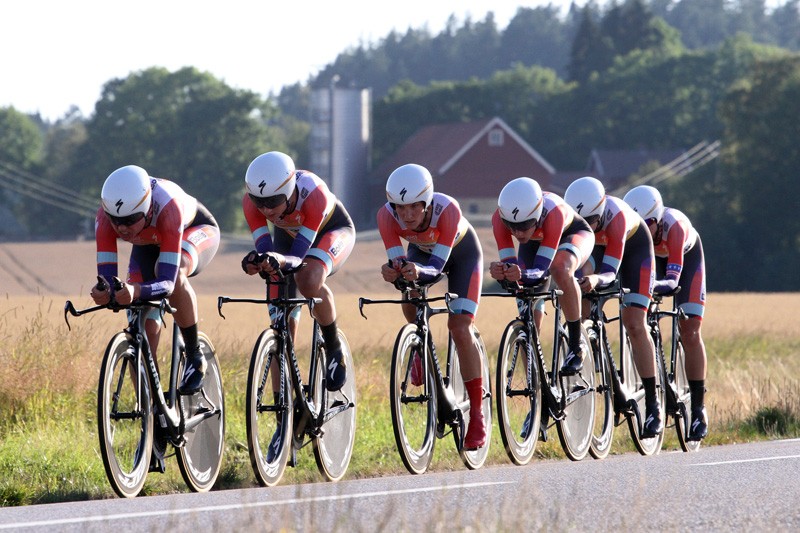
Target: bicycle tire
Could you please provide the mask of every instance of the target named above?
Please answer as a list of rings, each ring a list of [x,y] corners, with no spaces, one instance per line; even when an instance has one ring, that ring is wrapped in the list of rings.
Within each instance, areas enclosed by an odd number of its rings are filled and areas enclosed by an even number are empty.
[[[435,446],[437,401],[433,371],[429,353],[418,333],[415,324],[407,324],[400,329],[393,349],[392,362],[390,373],[390,401],[393,430],[397,447],[402,461],[408,471],[413,474],[421,474],[427,471],[432,459]],[[414,385],[411,378],[412,356],[421,354],[422,381],[420,385]]]
[[[322,406],[325,363],[325,355],[324,348],[317,351],[318,359],[318,370],[312,396],[316,405],[321,407],[323,413],[330,413],[330,417],[323,421],[321,434],[313,440],[315,459],[320,473],[329,481],[338,481],[344,476],[348,468],[354,448],[356,425],[356,374],[351,350],[346,337],[342,331],[338,329],[338,337],[341,345],[347,376],[345,383],[339,391],[332,392],[326,391],[326,405]]]
[[[287,362],[283,360],[284,376],[281,393],[280,377],[273,380],[273,374],[279,369],[278,338],[271,328],[263,331],[259,336],[254,346],[248,371],[245,415],[249,454],[251,463],[256,479],[261,486],[274,486],[280,481],[284,473],[292,446],[293,411],[292,404],[292,389]],[[269,453],[271,444],[273,452]]]
[[[637,404],[639,416],[627,416],[629,431],[635,447],[641,455],[648,456],[657,454],[660,450],[663,443],[664,431],[655,437],[646,439],[641,437],[642,426],[644,422],[646,409],[644,388],[642,383],[642,379],[633,360],[632,350],[629,339],[626,334],[624,355],[627,359],[626,366],[629,372],[627,382],[629,395]],[[662,417],[666,412],[666,406],[663,369],[661,358],[656,349],[656,390],[662,409]]]
[[[153,404],[150,383],[144,365],[139,365],[138,370],[132,370],[136,362],[127,335],[121,332],[114,335],[108,345],[103,358],[98,387],[97,423],[101,454],[107,477],[115,493],[121,497],[136,497],[143,487],[149,468],[152,449],[154,429]],[[138,375],[139,389],[133,375]]]
[[[540,433],[542,394],[538,362],[528,359],[527,354],[533,355],[523,321],[515,320],[508,324],[503,333],[498,351],[495,389],[497,397],[497,415],[501,438],[507,454],[514,465],[527,465],[533,457]],[[525,420],[529,420],[527,431],[523,437]]]
[[[224,394],[221,375],[212,341],[201,331],[198,336],[200,349],[207,362],[207,367],[202,390],[195,394],[183,396],[180,403],[187,419],[203,411],[219,411],[218,415],[212,415],[201,421],[198,425],[184,433],[184,445],[177,448],[178,465],[183,478],[189,488],[194,492],[205,492],[210,490],[218,478],[225,446],[225,417]]]
[[[595,408],[594,379],[595,375],[591,357],[587,356],[582,371],[572,376],[562,376],[559,371],[559,382],[563,396],[563,417],[556,424],[560,442],[564,451],[568,458],[574,461],[579,461],[586,457],[592,445]],[[557,361],[557,369],[561,367],[567,354],[567,336],[562,324],[560,328],[560,338]],[[589,347],[589,339],[583,326],[581,332],[585,346]]]
[[[591,344],[595,376],[594,379],[596,395],[595,400],[595,411],[592,441],[589,452],[594,459],[602,459],[608,456],[613,442],[613,436],[615,425],[615,417],[612,376],[612,369],[609,359],[611,355],[606,353],[606,349],[597,331],[594,331],[595,337]]]
[[[474,450],[459,449],[459,454],[465,466],[471,470],[476,470],[484,464],[489,452],[492,432],[491,378],[488,359],[482,338],[478,330],[473,326],[475,338],[481,360],[483,389],[482,408],[487,438],[484,446]],[[458,363],[457,351],[453,345],[453,364],[451,368],[451,382],[454,390],[456,401],[462,408],[465,432],[469,426],[470,418],[470,401]],[[454,432],[458,443],[461,437]]]
[[[674,374],[668,376],[671,385],[676,392],[678,403],[678,409],[674,416],[675,420],[675,427],[681,449],[685,452],[695,452],[699,450],[702,442],[699,440],[692,441],[688,440],[688,433],[691,423],[691,415],[690,411],[691,403],[691,397],[689,385],[685,370],[685,351],[682,343],[679,339],[676,345],[675,361],[674,366]]]

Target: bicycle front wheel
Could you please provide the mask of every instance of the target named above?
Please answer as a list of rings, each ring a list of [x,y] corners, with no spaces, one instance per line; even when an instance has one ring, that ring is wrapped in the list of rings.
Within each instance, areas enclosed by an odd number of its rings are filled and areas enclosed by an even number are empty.
[[[97,421],[101,454],[107,476],[115,493],[122,497],[135,497],[142,490],[149,468],[153,439],[154,423],[150,383],[143,364],[137,367],[136,354],[125,334],[120,332],[113,336],[104,355],[98,387]]]
[[[483,390],[482,405],[487,438],[484,446],[475,450],[460,449],[459,454],[466,467],[473,470],[479,468],[484,464],[490,448],[492,421],[491,388],[491,380],[488,359],[483,341],[476,327],[474,328],[475,342],[478,348],[481,361]],[[465,431],[469,427],[470,417],[470,399],[465,386],[458,362],[457,352],[453,344],[453,363],[451,367],[451,380],[457,404],[461,406],[464,422]],[[455,432],[456,438],[461,438]]]
[[[287,364],[283,363],[283,381],[280,377],[280,355],[278,351],[278,339],[273,329],[266,329],[260,335],[253,349],[247,380],[246,407],[246,425],[249,453],[252,467],[258,482],[261,486],[273,486],[279,482],[285,470],[291,449],[293,424],[292,389]]]
[[[524,465],[532,460],[539,435],[541,419],[541,383],[538,364],[533,360],[533,352],[522,322],[516,319],[510,323],[504,331],[498,353],[495,390],[497,395],[497,415],[501,437],[508,457],[515,465]]]
[[[188,421],[199,420],[196,426],[187,422],[187,428],[183,436],[185,440],[184,445],[177,448],[178,465],[183,478],[190,489],[195,492],[205,492],[211,489],[217,479],[220,470],[224,448],[225,422],[224,395],[220,370],[217,362],[213,345],[208,337],[202,331],[199,335],[199,346],[207,362],[207,368],[202,390],[198,393],[180,397],[184,419]]]
[[[595,400],[595,414],[590,454],[596,459],[604,459],[610,451],[613,439],[615,410],[614,412],[613,397],[612,369],[606,353],[606,348],[597,331],[593,329],[591,337],[592,359],[594,366]]]
[[[321,474],[329,481],[336,481],[342,478],[347,471],[354,447],[356,419],[356,377],[353,358],[348,341],[340,329],[338,335],[344,359],[347,376],[345,383],[339,391],[323,393],[323,379],[325,367],[325,355],[324,348],[317,351],[318,363],[313,395],[315,404],[320,407],[323,418],[321,435],[313,439],[316,463]],[[323,397],[326,398],[323,406]]]
[[[691,421],[690,409],[691,403],[691,398],[689,385],[685,370],[685,351],[682,342],[678,340],[676,347],[674,366],[674,374],[670,375],[669,378],[676,393],[678,405],[675,415],[675,427],[681,449],[686,452],[691,452],[698,451],[701,444],[700,440],[691,441],[687,439]]]
[[[406,324],[400,331],[395,342],[390,373],[390,401],[394,434],[398,450],[404,465],[411,474],[422,474],[428,469],[433,456],[436,433],[436,391],[429,352],[425,348],[414,324]]]
[[[593,439],[593,431],[595,416],[595,373],[591,355],[587,354],[585,358],[584,367],[582,371],[572,376],[559,376],[562,394],[563,415],[562,419],[557,421],[557,429],[560,441],[567,457],[574,461],[580,461],[586,456],[590,449]],[[558,347],[557,368],[561,367],[567,354],[567,336],[562,330]],[[584,328],[581,328],[584,346],[590,346],[588,337]]]

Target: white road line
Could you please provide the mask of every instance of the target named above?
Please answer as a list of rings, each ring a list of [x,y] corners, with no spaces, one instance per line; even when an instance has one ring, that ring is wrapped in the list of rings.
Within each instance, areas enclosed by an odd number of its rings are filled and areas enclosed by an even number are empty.
[[[294,498],[285,500],[211,506],[182,509],[101,515],[97,515],[75,518],[46,520],[6,524],[0,524],[0,530],[34,527],[51,526],[120,520],[135,518],[188,514],[207,512],[287,505],[302,503],[369,498],[374,497],[415,493],[442,491],[517,483],[514,481],[501,481],[499,482],[486,482],[396,490],[300,498]]]
[[[791,455],[787,456],[780,456],[759,458],[736,460],[725,461],[704,463],[699,463],[693,464],[690,466],[710,466],[741,463],[756,462],[779,460],[788,459],[800,459],[800,455]]]

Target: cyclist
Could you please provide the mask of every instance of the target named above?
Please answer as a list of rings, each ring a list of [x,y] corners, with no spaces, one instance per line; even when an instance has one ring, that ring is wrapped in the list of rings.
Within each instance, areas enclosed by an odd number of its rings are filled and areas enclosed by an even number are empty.
[[[594,244],[594,233],[584,219],[579,215],[559,196],[550,192],[543,192],[537,182],[527,177],[520,177],[509,182],[502,190],[498,199],[498,207],[492,218],[493,231],[501,260],[490,264],[490,275],[497,280],[519,281],[524,285],[535,285],[549,273],[564,294],[559,300],[568,326],[569,352],[560,371],[565,375],[573,375],[582,370],[586,348],[581,344],[581,297],[575,274],[578,267],[587,261],[592,252]],[[535,311],[536,326],[540,329],[544,310],[544,301],[540,300]],[[519,253],[515,252],[512,236],[519,242]]]
[[[97,305],[106,305],[112,297],[120,304],[128,304],[135,300],[153,300],[168,297],[171,305],[177,309],[174,318],[180,329],[187,350],[184,371],[178,389],[179,394],[192,394],[201,390],[207,363],[199,347],[197,298],[189,280],[208,265],[218,250],[220,239],[218,224],[207,208],[172,181],[152,177],[141,167],[130,165],[115,170],[106,179],[101,192],[102,204],[96,215],[97,273],[107,281],[104,287],[93,286],[91,296]],[[118,273],[117,238],[132,243],[127,280],[116,290],[110,282]],[[161,322],[158,310],[150,310],[145,321],[145,331],[155,360],[160,334]],[[163,456],[166,445],[164,436],[156,435],[150,470],[164,472],[165,467]]]
[[[275,275],[280,268],[294,268],[306,261],[306,266],[295,273],[291,282],[290,295],[295,296],[297,289],[305,298],[321,298],[321,303],[314,306],[314,315],[320,325],[327,356],[326,367],[326,389],[338,392],[346,382],[347,374],[337,331],[334,295],[326,284],[327,277],[337,272],[352,252],[356,236],[354,225],[342,203],[334,196],[319,176],[307,170],[298,170],[290,156],[275,150],[258,156],[250,163],[245,176],[246,190],[242,202],[245,218],[252,233],[256,248],[242,259],[242,268],[248,274]],[[292,336],[296,335],[300,313],[298,306],[291,314],[289,323]],[[275,291],[270,297],[277,297],[277,287]],[[276,311],[270,307],[271,315]]]
[[[92,287],[91,295],[96,304],[103,305],[110,301],[112,289],[115,301],[121,304],[128,304],[135,300],[153,300],[168,297],[171,305],[177,309],[174,318],[180,328],[186,349],[186,363],[179,389],[180,394],[192,394],[200,390],[207,364],[198,344],[198,314],[196,296],[188,278],[196,275],[209,264],[216,253],[220,242],[220,233],[216,220],[203,205],[174,182],[152,177],[141,167],[130,165],[115,170],[106,179],[101,192],[102,204],[96,215],[97,273],[109,282],[118,274],[117,238],[132,243],[127,282],[118,289]],[[155,358],[160,334],[160,319],[158,310],[149,312],[145,325],[149,343]]]
[[[624,296],[621,317],[630,339],[636,367],[644,384],[646,412],[641,437],[650,439],[663,432],[663,419],[656,391],[656,371],[655,348],[646,326],[646,314],[652,294],[654,279],[654,255],[652,237],[643,220],[621,199],[606,195],[604,187],[600,181],[592,177],[582,177],[570,184],[565,193],[565,201],[587,221],[595,233],[595,248],[588,262],[582,265],[577,275],[580,288],[585,292],[613,283],[618,274],[623,287],[631,291]]]
[[[378,227],[390,261],[382,266],[381,273],[384,280],[393,284],[399,277],[411,281],[430,282],[442,273],[448,275],[448,290],[460,296],[450,303],[451,312],[448,319],[448,328],[457,349],[461,371],[470,402],[470,421],[464,441],[464,449],[473,450],[485,446],[487,436],[482,405],[483,394],[482,363],[473,330],[474,319],[479,303],[482,279],[482,250],[477,235],[471,225],[463,216],[456,200],[449,196],[434,192],[431,174],[425,167],[415,164],[406,164],[393,171],[386,182],[387,203],[379,210],[377,216]],[[411,375],[412,382],[418,386],[423,380],[419,355],[415,355]],[[414,321],[415,311],[412,305],[403,305],[404,316],[410,322]],[[408,241],[408,249],[404,251],[401,239]]]
[[[675,297],[676,303],[684,312],[689,319],[679,321],[680,333],[686,356],[685,366],[691,394],[692,418],[688,440],[700,440],[707,435],[708,428],[707,413],[704,405],[705,379],[707,368],[707,360],[705,346],[701,336],[701,326],[705,305],[705,268],[703,248],[700,237],[685,214],[676,209],[665,207],[659,191],[652,186],[643,185],[631,189],[623,198],[645,221],[653,238],[657,272],[662,278],[656,280],[654,288],[655,293],[669,293],[679,285],[683,288]]]

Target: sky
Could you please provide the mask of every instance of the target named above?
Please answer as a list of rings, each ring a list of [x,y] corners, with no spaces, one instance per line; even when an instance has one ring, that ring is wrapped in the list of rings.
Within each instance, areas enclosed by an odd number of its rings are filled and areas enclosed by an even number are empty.
[[[209,73],[234,88],[251,90],[264,96],[297,82],[305,82],[350,47],[377,42],[394,29],[400,32],[426,27],[434,34],[442,31],[450,15],[455,15],[460,25],[468,16],[474,21],[482,20],[492,10],[498,29],[504,29],[519,7],[533,7],[550,4],[559,6],[565,14],[572,0],[494,0],[406,0],[402,2],[360,2],[352,0],[305,1],[237,0],[214,2],[203,0],[140,0],[134,3],[103,0],[75,0],[67,2],[44,0],[10,0],[2,3],[0,46],[0,108],[12,106],[21,113],[40,113],[44,119],[53,121],[64,116],[73,104],[86,117],[90,116],[106,82],[155,66],[175,71],[188,65]]]

